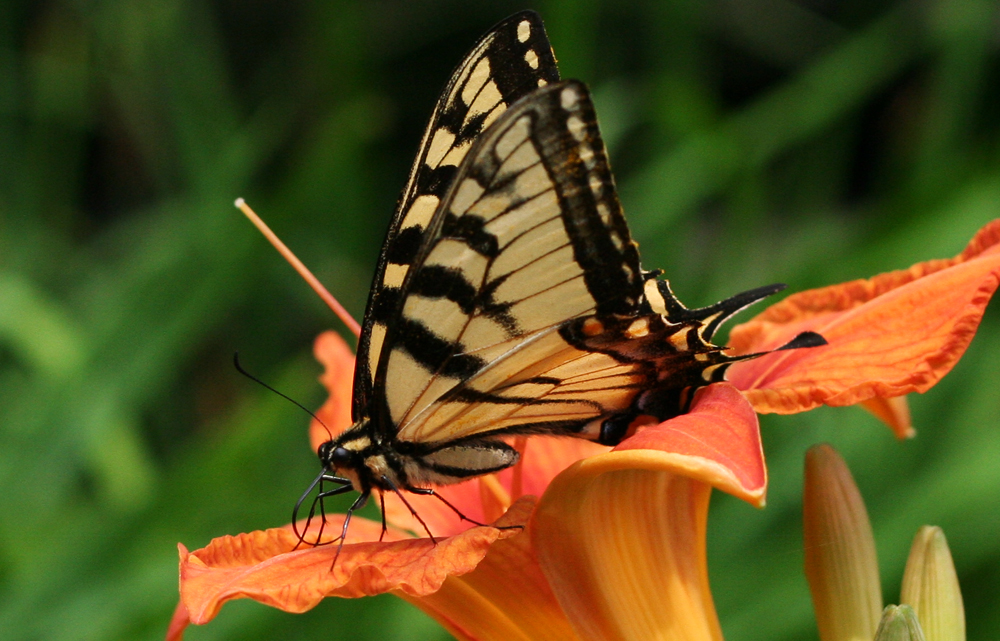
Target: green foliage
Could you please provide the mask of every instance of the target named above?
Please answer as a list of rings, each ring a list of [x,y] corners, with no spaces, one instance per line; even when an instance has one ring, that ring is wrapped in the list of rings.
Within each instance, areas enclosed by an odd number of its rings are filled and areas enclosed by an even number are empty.
[[[452,0],[364,3],[51,0],[0,5],[0,574],[0,629],[5,639],[161,639],[177,598],[175,544],[201,548],[213,536],[285,524],[295,499],[317,471],[305,437],[306,415],[234,373],[230,355],[240,349],[246,367],[309,406],[323,401],[310,341],[337,321],[231,205],[243,195],[358,318],[379,244],[435,96],[464,51],[494,22],[523,7],[509,2],[475,5]],[[625,207],[647,267],[664,267],[682,301],[697,306],[766,282],[788,282],[792,291],[864,276],[959,252],[975,230],[1000,212],[1000,59],[995,32],[997,6],[984,0],[897,2],[751,0],[614,2],[539,2],[564,74],[593,86]],[[815,441],[832,441],[851,465],[873,517],[888,602],[896,599],[910,539],[922,523],[941,525],[948,537],[965,594],[970,638],[1000,638],[1000,529],[999,318],[990,312],[967,356],[937,388],[912,402],[918,438],[901,444],[860,409],[831,409],[763,420],[771,478],[769,507],[759,512],[727,496],[717,496],[710,524],[710,569],[723,629],[732,640],[816,638],[802,567],[800,502],[802,454]],[[356,600],[328,600],[311,613],[295,617],[248,602],[230,603],[210,626],[189,630],[188,639],[446,639],[426,617],[394,597]]]

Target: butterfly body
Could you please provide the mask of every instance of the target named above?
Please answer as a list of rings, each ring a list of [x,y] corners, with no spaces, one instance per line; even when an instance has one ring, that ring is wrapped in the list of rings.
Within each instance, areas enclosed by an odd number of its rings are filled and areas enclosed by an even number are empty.
[[[683,307],[657,272],[643,271],[621,209],[588,90],[580,81],[561,81],[539,16],[525,11],[497,24],[473,49],[455,71],[436,106],[380,256],[360,338],[353,401],[354,426],[319,447],[325,477],[361,492],[360,502],[374,490],[426,492],[426,486],[453,483],[510,467],[519,455],[503,438],[515,435],[543,434],[573,436],[614,446],[641,416],[661,421],[686,411],[697,388],[723,379],[726,368],[736,360],[710,341],[721,321],[782,286],[763,287],[699,310]]]

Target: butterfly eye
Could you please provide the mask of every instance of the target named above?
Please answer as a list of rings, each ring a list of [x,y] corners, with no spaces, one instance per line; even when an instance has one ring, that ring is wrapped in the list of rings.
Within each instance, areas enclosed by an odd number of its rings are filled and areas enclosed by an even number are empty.
[[[341,446],[336,446],[333,441],[327,441],[321,445],[318,451],[320,459],[324,466],[330,469],[339,468],[350,468],[354,466],[355,453]]]

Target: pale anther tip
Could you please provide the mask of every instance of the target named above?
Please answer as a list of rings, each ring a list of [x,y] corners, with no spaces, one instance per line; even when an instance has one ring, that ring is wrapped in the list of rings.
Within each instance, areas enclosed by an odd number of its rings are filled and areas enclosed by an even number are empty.
[[[245,205],[245,201],[243,197],[238,197],[234,202],[235,207],[240,208],[241,208]]]

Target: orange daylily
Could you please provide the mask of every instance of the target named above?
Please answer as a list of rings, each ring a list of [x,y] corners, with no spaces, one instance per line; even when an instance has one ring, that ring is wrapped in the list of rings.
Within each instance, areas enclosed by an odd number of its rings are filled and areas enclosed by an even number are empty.
[[[423,530],[395,496],[385,496],[385,517],[391,528],[381,542],[381,524],[356,518],[337,564],[331,569],[336,546],[297,548],[291,526],[218,539],[192,554],[180,545],[181,599],[167,639],[179,639],[187,623],[207,623],[228,599],[248,597],[295,613],[310,609],[326,596],[360,596],[390,591],[424,609],[459,639],[722,639],[708,586],[705,546],[708,500],[712,486],[762,506],[767,479],[755,412],[801,412],[822,404],[845,405],[863,402],[903,435],[910,429],[902,394],[927,390],[955,364],[974,334],[986,305],[1000,282],[1000,220],[984,227],[957,258],[918,264],[908,270],[793,295],[732,332],[732,346],[743,353],[776,348],[803,330],[819,331],[831,343],[826,347],[778,352],[732,368],[731,384],[717,384],[699,391],[690,413],[639,430],[612,450],[579,440],[538,437],[517,440],[523,458],[513,469],[438,490],[470,518],[499,525],[525,524],[524,530],[471,527],[433,497],[413,496],[409,499],[439,541],[412,535]],[[331,394],[320,415],[332,431],[348,427],[353,358],[345,343],[331,332],[318,338],[315,352],[327,369],[322,379]],[[314,448],[330,434],[316,423],[311,430]],[[325,532],[339,532],[343,515],[330,517]]]
[[[830,344],[819,348],[779,352],[731,367],[729,380],[741,390],[759,413],[797,413],[825,404],[833,407],[863,403],[901,436],[910,436],[909,415],[902,397],[909,392],[926,392],[956,364],[977,330],[981,317],[1000,281],[1000,220],[994,220],[979,230],[962,253],[951,259],[925,261],[907,269],[792,295],[731,332],[729,345],[742,354],[778,347],[802,331],[811,330],[821,333]]]
[[[691,412],[673,421],[639,431],[640,443],[624,442],[614,450],[582,440],[541,437],[519,440],[522,458],[515,469],[437,490],[468,517],[500,525],[527,524],[526,530],[471,527],[435,498],[409,495],[408,499],[439,541],[409,535],[423,530],[395,495],[384,496],[389,533],[380,543],[381,523],[355,517],[345,547],[331,570],[336,546],[296,548],[297,538],[288,527],[216,539],[208,546],[191,554],[181,545],[181,601],[170,638],[178,638],[187,622],[204,623],[212,619],[225,601],[246,596],[295,613],[308,610],[326,596],[356,597],[390,591],[426,610],[459,639],[577,639],[574,629],[586,614],[615,609],[607,599],[636,601],[649,582],[621,574],[621,567],[661,568],[666,559],[676,572],[650,574],[677,598],[671,600],[674,610],[663,605],[614,621],[605,616],[595,617],[596,638],[637,638],[631,628],[666,622],[678,626],[683,638],[721,639],[708,589],[704,539],[709,494],[712,484],[756,504],[762,504],[766,478],[755,413],[734,387],[719,384],[701,392]],[[344,374],[353,371],[353,359],[343,339],[330,331],[317,339],[316,353],[327,369],[323,379],[332,393],[318,416],[334,431],[348,427]],[[339,532],[344,516],[330,516],[325,532]],[[314,422],[313,441],[330,438],[324,427]],[[632,523],[623,545],[615,521]],[[571,586],[588,597],[569,597],[559,585]],[[601,629],[608,626],[626,626],[624,637]],[[570,506],[581,499],[589,506],[585,512]],[[676,541],[672,549],[663,549],[661,541]],[[594,527],[607,536],[594,536]]]

